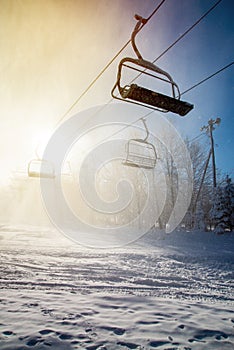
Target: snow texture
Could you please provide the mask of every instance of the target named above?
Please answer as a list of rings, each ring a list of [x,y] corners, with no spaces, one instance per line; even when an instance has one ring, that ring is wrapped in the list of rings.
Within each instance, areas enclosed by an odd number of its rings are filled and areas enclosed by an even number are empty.
[[[233,277],[234,257],[233,234],[216,235],[212,233],[196,232],[175,232],[169,235],[153,230],[137,242],[120,249],[106,250],[89,249],[76,245],[51,228],[43,230],[33,227],[18,227],[2,226],[0,232],[1,263],[0,326],[0,350],[51,349],[97,349],[102,350],[123,349],[175,349],[179,350],[200,349],[234,349]]]

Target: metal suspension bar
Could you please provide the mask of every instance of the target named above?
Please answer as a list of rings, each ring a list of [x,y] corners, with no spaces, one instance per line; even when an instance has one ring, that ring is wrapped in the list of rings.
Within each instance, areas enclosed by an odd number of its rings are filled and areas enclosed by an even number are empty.
[[[146,142],[149,136],[149,132],[146,122],[144,118],[141,118],[142,121],[144,125],[146,131],[146,135],[145,139],[142,140],[145,142]]]

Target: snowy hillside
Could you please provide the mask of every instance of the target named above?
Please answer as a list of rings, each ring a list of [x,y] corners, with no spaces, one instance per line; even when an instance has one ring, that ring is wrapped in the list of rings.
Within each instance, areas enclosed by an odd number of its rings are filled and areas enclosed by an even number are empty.
[[[177,232],[167,235],[163,232],[151,231],[139,241],[120,249],[106,250],[88,249],[74,244],[59,233],[52,229],[39,230],[38,228],[2,226],[0,232],[1,262],[0,266],[1,272],[0,349],[7,349],[135,349],[233,349],[234,345],[233,279],[234,255],[234,236],[230,233],[218,236],[212,233],[194,232]]]

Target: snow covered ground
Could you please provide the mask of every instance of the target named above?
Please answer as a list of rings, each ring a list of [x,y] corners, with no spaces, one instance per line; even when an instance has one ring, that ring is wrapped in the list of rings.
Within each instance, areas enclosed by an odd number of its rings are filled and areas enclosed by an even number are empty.
[[[234,313],[233,309],[234,299],[233,287],[234,255],[234,234],[218,236],[212,233],[194,232],[175,232],[169,235],[162,232],[152,231],[135,243],[119,249],[107,250],[87,249],[73,243],[53,229],[40,229],[33,227],[19,227],[1,226],[0,234],[0,349],[17,350],[22,349],[97,349],[102,350],[123,349],[234,349]]]

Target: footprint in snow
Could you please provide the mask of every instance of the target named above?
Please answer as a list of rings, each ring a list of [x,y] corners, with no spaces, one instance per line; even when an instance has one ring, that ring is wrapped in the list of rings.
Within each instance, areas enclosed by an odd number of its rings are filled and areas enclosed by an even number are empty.
[[[49,329],[42,329],[44,330],[40,330],[39,332],[41,335],[45,335],[55,332],[53,330]]]
[[[154,348],[159,347],[170,343],[167,341],[150,341],[149,343],[149,347],[150,346]]]
[[[34,338],[31,338],[27,341],[26,345],[30,347],[32,347],[43,341],[41,338],[37,337],[32,337]]]
[[[128,342],[117,342],[117,345],[124,346],[128,348],[129,349],[135,349],[139,348],[139,344],[132,343]]]
[[[178,328],[183,329],[186,327],[182,324],[178,326]]]
[[[2,334],[6,336],[10,336],[15,334],[11,331],[5,330],[7,331],[3,331]]]
[[[61,340],[68,340],[74,337],[70,334],[68,333],[61,333],[58,335]]]
[[[229,336],[225,333],[221,331],[205,329],[203,330],[199,330],[199,331],[195,333],[194,337],[194,341],[204,341],[204,339],[212,337],[215,337],[216,341],[217,340],[227,339],[228,337]]]
[[[112,332],[117,335],[123,335],[125,333],[125,329],[116,327],[107,326],[103,326],[102,328],[101,326],[101,329],[106,330]]]

